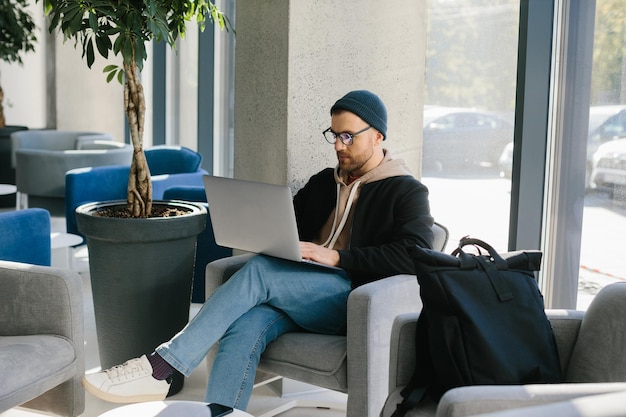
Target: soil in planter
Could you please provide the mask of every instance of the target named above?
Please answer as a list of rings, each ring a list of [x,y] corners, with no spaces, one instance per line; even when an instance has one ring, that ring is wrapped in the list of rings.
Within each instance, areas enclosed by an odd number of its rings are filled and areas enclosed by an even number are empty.
[[[150,217],[172,217],[181,216],[189,213],[191,210],[165,205],[153,205]],[[94,215],[101,217],[126,218],[134,218],[126,206],[115,206],[99,209]]]

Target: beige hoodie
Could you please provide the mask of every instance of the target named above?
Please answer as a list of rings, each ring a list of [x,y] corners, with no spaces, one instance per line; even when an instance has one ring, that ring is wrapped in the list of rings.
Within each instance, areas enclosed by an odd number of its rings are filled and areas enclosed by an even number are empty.
[[[337,203],[329,218],[322,228],[319,237],[313,242],[332,249],[339,250],[349,248],[351,224],[354,210],[353,209],[356,205],[362,185],[391,177],[409,175],[413,175],[402,159],[392,159],[389,151],[384,149],[385,157],[379,165],[351,183],[350,185],[346,185],[347,178],[341,178],[339,174],[339,169],[335,169],[335,180],[337,184]]]

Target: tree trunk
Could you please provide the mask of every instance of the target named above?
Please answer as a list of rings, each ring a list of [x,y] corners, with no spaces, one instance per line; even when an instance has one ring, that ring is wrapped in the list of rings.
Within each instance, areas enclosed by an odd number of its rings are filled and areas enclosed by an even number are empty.
[[[129,210],[134,217],[148,217],[152,209],[152,187],[149,170],[143,149],[143,137],[145,118],[145,97],[136,64],[133,62],[130,64],[124,64],[124,68],[126,77],[124,87],[124,99],[125,109],[129,125],[131,139],[134,150],[128,184],[127,195],[128,206]]]
[[[2,128],[6,126],[6,123],[4,113],[3,103],[4,97],[4,93],[2,88],[0,85],[0,128]]]

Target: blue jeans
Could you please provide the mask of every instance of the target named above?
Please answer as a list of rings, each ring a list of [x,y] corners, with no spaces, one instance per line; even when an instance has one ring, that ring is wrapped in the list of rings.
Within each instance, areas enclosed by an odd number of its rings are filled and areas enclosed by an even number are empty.
[[[218,353],[210,375],[205,401],[219,403],[241,409],[246,408],[251,395],[256,370],[261,354],[267,345],[284,333],[302,330],[327,334],[343,334],[346,330],[347,300],[352,285],[344,271],[314,266],[263,256],[256,256],[248,261],[245,266],[219,287],[185,328],[170,340],[157,348],[156,352],[180,372],[187,376],[199,365],[213,345],[219,341]]]

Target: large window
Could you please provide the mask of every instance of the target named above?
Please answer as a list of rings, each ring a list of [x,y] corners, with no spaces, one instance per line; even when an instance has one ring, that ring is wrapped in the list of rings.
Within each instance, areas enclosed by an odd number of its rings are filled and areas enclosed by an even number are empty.
[[[626,0],[596,0],[595,30],[593,48],[593,59],[587,157],[587,177],[582,235],[578,301],[579,308],[585,308],[596,293],[608,283],[626,280],[626,259],[622,252],[623,238],[626,234],[626,15]]]
[[[593,20],[594,9],[589,4],[568,1],[538,2],[523,0],[430,0],[423,149],[423,180],[431,190],[432,211],[436,219],[450,228],[449,250],[465,235],[481,238],[491,243],[499,250],[537,246],[544,250],[544,290],[553,306],[586,308],[593,297],[602,287],[612,282],[626,280],[626,260],[621,254],[621,240],[626,228],[626,0],[597,0],[592,31],[585,26]],[[526,32],[517,19],[523,15],[531,20]],[[585,77],[584,68],[593,62],[591,81]],[[526,48],[518,58],[518,44]],[[593,61],[591,57],[591,35],[593,39]],[[512,172],[515,158],[518,172]],[[588,112],[589,120],[579,120]]]
[[[516,88],[519,0],[430,0],[428,27],[423,146],[423,171],[422,180],[429,188],[431,195],[431,210],[436,219],[450,229],[450,237],[447,253],[455,247],[461,237],[468,235],[485,240],[500,251],[507,250],[509,225],[512,150]]]

